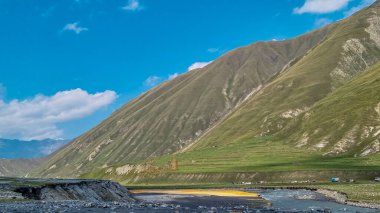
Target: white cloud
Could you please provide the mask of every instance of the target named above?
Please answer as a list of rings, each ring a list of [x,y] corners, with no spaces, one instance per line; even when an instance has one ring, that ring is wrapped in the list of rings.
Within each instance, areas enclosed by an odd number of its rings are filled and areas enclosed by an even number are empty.
[[[74,22],[76,23],[70,23],[64,26],[63,31],[72,31],[76,33],[77,34],[79,34],[84,31],[88,31],[89,29],[85,27],[81,27],[79,26],[79,22]]]
[[[366,7],[374,3],[377,0],[362,0],[360,4],[344,12],[344,13],[346,17],[350,16],[355,13],[364,8],[365,7]]]
[[[317,27],[322,27],[327,25],[333,22],[331,19],[325,18],[320,18],[316,20],[314,24],[316,28]]]
[[[41,154],[45,155],[49,155],[63,146],[68,142],[65,140],[58,140],[50,142],[43,147],[41,147],[39,151],[40,151]]]
[[[193,63],[189,68],[188,66],[188,71],[190,71],[196,69],[202,68],[210,64],[211,63],[213,62],[211,61],[209,62],[197,62]]]
[[[149,76],[143,83],[144,86],[147,87],[153,87],[157,85],[163,81],[170,80],[171,80],[181,75],[181,74],[177,72],[175,73],[169,74],[169,76],[167,78],[158,76]],[[213,62],[211,61],[209,62],[197,62],[193,63],[189,68],[188,66],[188,71],[190,71],[196,69],[202,68],[206,66],[211,63]]]
[[[143,85],[144,83],[144,86],[148,87],[152,87],[157,85],[158,84],[162,81],[162,78],[157,76],[150,76],[144,81]]]
[[[177,73],[172,73],[174,74],[170,74],[168,78],[168,80],[171,80],[179,76],[181,74]]]
[[[129,0],[127,5],[121,8],[124,10],[133,11],[141,10],[142,8],[142,7],[139,2],[138,0]]]
[[[81,89],[76,89],[72,90],[64,91],[59,92],[52,96],[37,95],[31,99],[21,100],[13,100],[6,104],[3,100],[0,100],[0,138],[15,138],[25,140],[37,140],[49,138],[59,138],[63,137],[63,130],[59,129],[57,124],[85,117],[91,115],[96,111],[111,104],[117,97],[117,94],[113,91],[107,91],[91,94]]]
[[[207,51],[211,53],[214,53],[219,51],[219,48],[209,48]]]
[[[334,12],[342,9],[347,6],[350,0],[306,0],[306,1],[302,7],[298,7],[294,9],[294,13],[298,14],[309,13],[316,13],[321,14]]]

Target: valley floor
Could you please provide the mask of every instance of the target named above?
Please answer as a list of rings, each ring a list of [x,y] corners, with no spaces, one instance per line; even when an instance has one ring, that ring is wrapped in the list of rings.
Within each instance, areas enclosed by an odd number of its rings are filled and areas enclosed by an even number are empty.
[[[185,185],[142,185],[128,186],[128,188],[136,190],[146,189],[159,189],[163,190],[176,189],[195,189],[193,188],[202,189],[250,189],[294,189],[292,190],[301,189],[305,189],[315,191],[315,190],[336,201],[340,203],[344,203],[349,205],[380,209],[380,183],[368,182],[360,182],[356,183],[312,183],[314,184],[306,183],[288,184],[278,183],[254,184],[250,185],[234,184],[215,184]]]
[[[346,212],[377,212],[375,208],[380,209],[380,185],[373,182],[343,183],[306,183],[288,184],[272,183],[218,184],[186,185],[137,185],[124,187],[115,182],[104,180],[60,179],[33,179],[11,178],[0,178],[0,212],[57,212],[63,210],[69,212],[124,212],[128,211],[139,212],[201,212],[214,211],[221,212],[242,211],[280,212],[291,209],[295,212],[337,212],[344,208]]]

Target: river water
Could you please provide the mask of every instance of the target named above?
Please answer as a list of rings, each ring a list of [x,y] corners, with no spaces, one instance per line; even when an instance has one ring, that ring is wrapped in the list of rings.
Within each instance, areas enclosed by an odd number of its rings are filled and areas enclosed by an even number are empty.
[[[268,212],[341,212],[354,213],[358,212],[369,213],[380,212],[380,210],[356,207],[337,203],[329,199],[323,195],[313,191],[305,190],[252,190],[248,189],[243,191],[255,193],[259,193],[263,199],[254,199],[246,197],[211,196],[189,194],[171,193],[164,190],[160,192],[146,192],[134,194],[135,198],[145,202],[156,203],[164,203],[189,207],[192,209],[198,209],[203,207],[208,208],[217,207],[219,211],[222,210],[226,210],[226,212],[237,207],[247,206],[245,208],[257,211],[261,210],[271,210]]]
[[[254,190],[261,194],[263,198],[271,202],[273,208],[283,210],[308,211],[312,211],[329,209],[333,212],[380,212],[379,210],[370,209],[366,208],[355,207],[347,205],[337,203],[330,200],[324,196],[316,192],[307,190]]]

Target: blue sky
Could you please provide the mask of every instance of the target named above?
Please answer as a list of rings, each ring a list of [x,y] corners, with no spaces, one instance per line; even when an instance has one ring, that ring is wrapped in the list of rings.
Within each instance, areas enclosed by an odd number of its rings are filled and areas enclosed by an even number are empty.
[[[186,0],[37,0],[0,0],[0,138],[38,139],[49,138],[73,138],[94,126],[123,104],[160,82],[185,72],[195,63],[195,67],[203,66],[230,50],[242,46],[261,40],[279,40],[291,38],[345,17],[358,9],[370,4],[374,0]]]

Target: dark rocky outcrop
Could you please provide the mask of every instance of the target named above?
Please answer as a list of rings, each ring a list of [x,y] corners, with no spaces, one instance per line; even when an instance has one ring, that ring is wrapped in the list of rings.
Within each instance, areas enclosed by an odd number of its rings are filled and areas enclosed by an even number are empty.
[[[125,202],[133,202],[134,200],[129,194],[128,190],[124,187],[117,183],[112,181],[92,180],[75,180],[59,181],[55,182],[49,182],[45,184],[41,184],[37,186],[22,186],[14,189],[14,191],[22,194],[26,198],[34,200],[57,201],[70,200],[74,200],[96,202],[106,202],[110,201]]]

